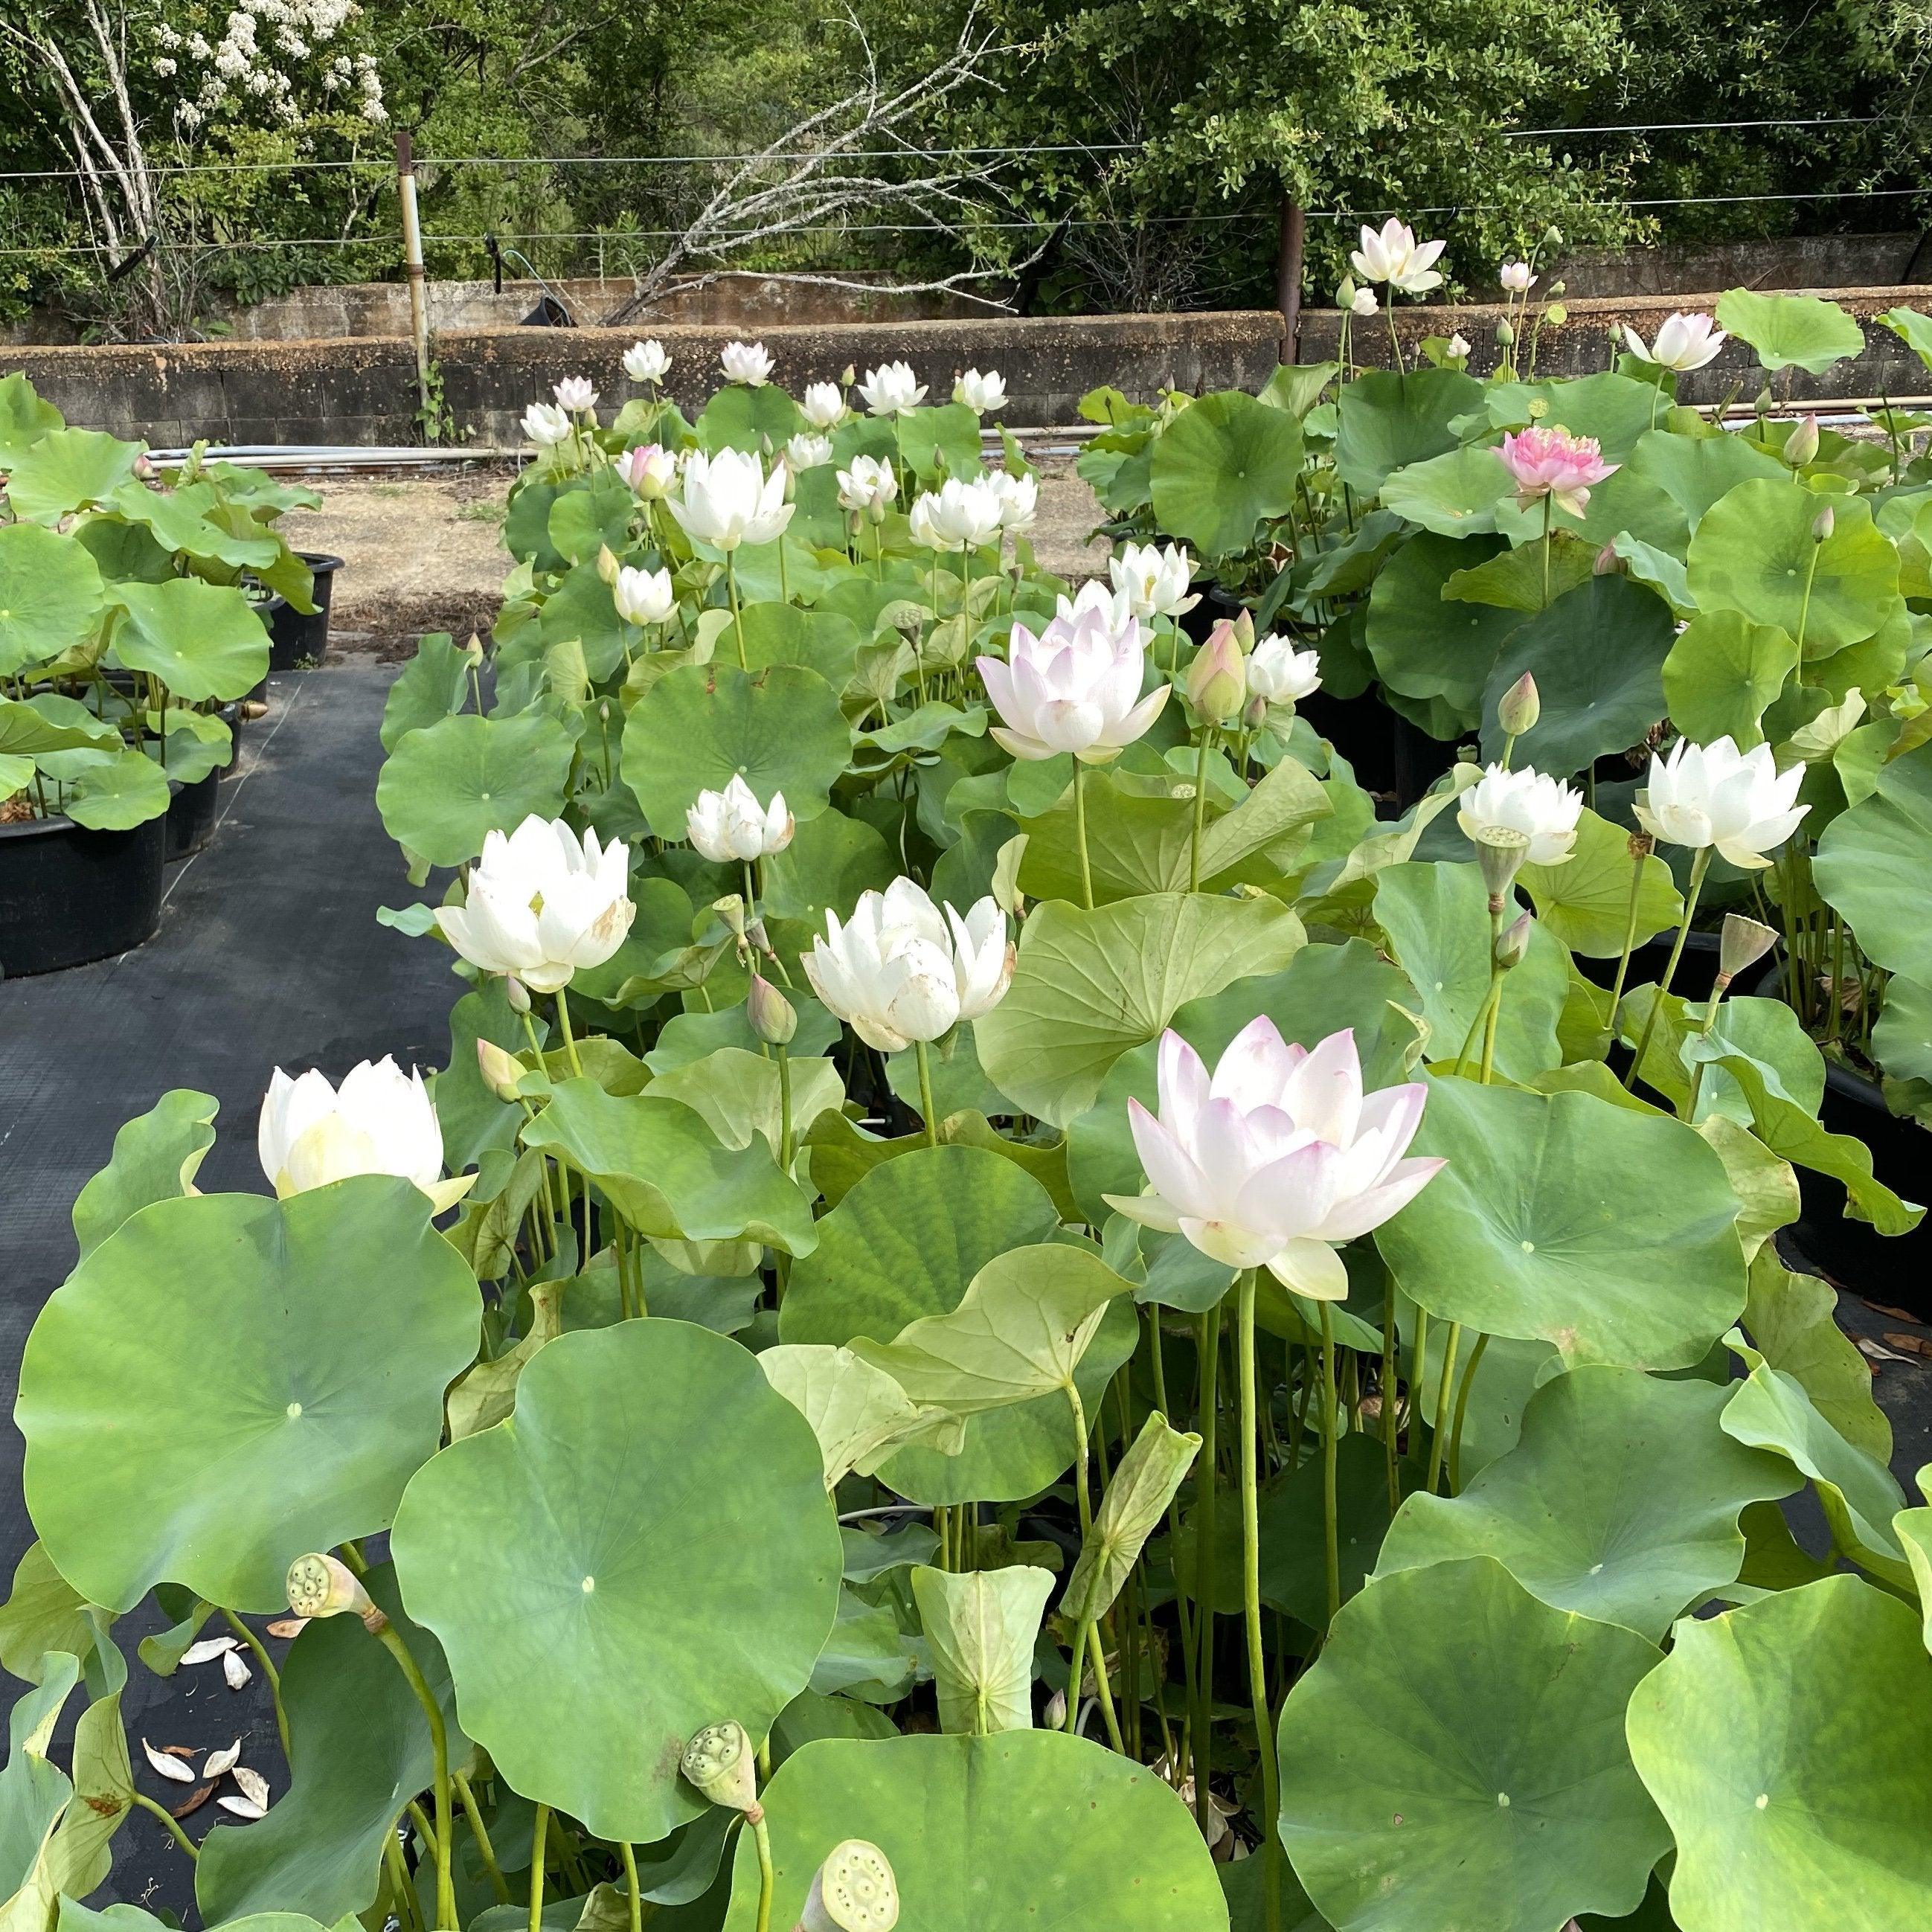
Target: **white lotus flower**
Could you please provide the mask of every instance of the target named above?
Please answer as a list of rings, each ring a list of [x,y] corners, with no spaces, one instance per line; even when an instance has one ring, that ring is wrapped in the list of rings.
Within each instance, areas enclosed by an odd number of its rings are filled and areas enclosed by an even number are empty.
[[[258,1151],[263,1172],[281,1198],[357,1174],[392,1174],[411,1180],[440,1210],[453,1204],[474,1184],[474,1174],[443,1180],[444,1143],[435,1111],[418,1071],[405,1076],[392,1057],[362,1062],[346,1075],[338,1090],[320,1070],[310,1070],[293,1080],[277,1067],[258,1117]]]
[[[839,503],[848,511],[869,513],[880,516],[896,497],[898,483],[890,460],[862,455],[854,458],[850,468],[837,472]]]
[[[1501,285],[1506,291],[1514,294],[1526,293],[1535,286],[1539,278],[1534,274],[1528,260],[1506,260],[1501,266],[1498,277]]]
[[[948,477],[938,491],[924,493],[914,502],[908,518],[910,532],[915,543],[941,552],[959,552],[981,547],[1000,536],[1002,521],[1002,501],[989,478],[982,476],[970,480]]]
[[[670,358],[661,343],[653,339],[638,341],[624,352],[622,365],[627,377],[634,382],[656,385],[662,382],[670,365]]]
[[[600,965],[616,951],[630,929],[635,909],[627,892],[631,850],[620,841],[600,848],[595,831],[586,830],[580,844],[567,824],[531,815],[508,836],[494,830],[487,835],[482,856],[471,869],[465,904],[437,910],[436,924],[461,956],[488,974],[512,974],[535,992],[553,993],[567,986],[576,970]]]
[[[1091,612],[1098,613],[1111,630],[1118,632],[1135,618],[1131,602],[1124,592],[1112,590],[1107,584],[1098,579],[1089,579],[1070,597],[1063,592],[1056,598],[1056,618],[1076,621]]]
[[[795,473],[829,464],[832,460],[832,446],[829,436],[801,430],[790,437],[785,446],[784,455],[787,465]]]
[[[828,430],[844,421],[848,412],[843,393],[836,382],[818,382],[807,386],[800,406],[801,412],[809,425],[821,431]]]
[[[1444,346],[1444,353],[1447,359],[1458,362],[1466,362],[1472,352],[1472,346],[1459,331],[1454,333]]]
[[[1144,642],[1138,622],[1130,615],[1118,628],[1102,610],[1091,604],[1079,616],[1054,618],[1037,637],[1017,620],[1011,628],[1009,661],[982,655],[976,664],[1001,723],[992,728],[994,737],[1018,760],[1043,760],[1066,752],[1088,763],[1106,763],[1148,730],[1170,693],[1165,682],[1143,699],[1145,664]]]
[[[996,370],[982,371],[970,368],[956,380],[952,392],[952,400],[970,408],[976,416],[996,412],[1004,408],[1008,397],[1003,376]]]
[[[665,495],[678,474],[677,459],[657,444],[634,446],[615,460],[612,466],[622,479],[641,498],[652,501]]]
[[[672,512],[688,536],[720,551],[730,552],[746,544],[760,544],[777,538],[791,520],[794,506],[784,502],[784,472],[776,466],[768,476],[758,455],[727,448],[708,454],[701,452],[692,456],[682,470],[680,496],[670,500]]]
[[[1349,304],[1351,314],[1357,318],[1365,319],[1371,317],[1380,312],[1380,304],[1372,288],[1361,286],[1355,290]]]
[[[734,775],[723,790],[704,790],[687,813],[687,834],[691,843],[705,859],[716,863],[752,862],[784,850],[792,842],[796,824],[781,791],[774,793],[770,808],[763,808],[741,775]]]
[[[1762,743],[1742,753],[1728,734],[1705,746],[1680,740],[1666,758],[1653,757],[1646,788],[1639,792],[1634,812],[1642,826],[1660,840],[1694,849],[1712,846],[1730,863],[1748,869],[1762,868],[1770,862],[1762,856],[1790,837],[1810,808],[1795,802],[1805,773],[1802,764],[1780,774],[1770,746]]]
[[[1037,520],[1039,488],[1037,476],[1030,474],[1017,475],[1002,470],[988,472],[987,481],[1000,502],[1002,530],[1016,536],[1031,532]]]
[[[802,960],[813,990],[830,1012],[852,1025],[862,1042],[884,1052],[898,1052],[914,1042],[939,1040],[958,1023],[980,1018],[996,1005],[1011,980],[1015,956],[1004,916],[991,896],[980,899],[963,919],[949,904],[942,910],[914,880],[900,877],[885,891],[863,892],[846,923],[828,910],[826,932]]]
[[[598,392],[586,377],[569,376],[554,385],[553,392],[557,407],[571,414],[586,414],[593,409],[598,400]]]
[[[550,447],[563,442],[572,435],[572,424],[566,411],[552,404],[533,402],[528,406],[521,421],[521,429],[527,439],[540,447]]]
[[[1368,282],[1386,282],[1394,289],[1408,294],[1422,294],[1440,285],[1444,278],[1432,267],[1447,244],[1442,240],[1418,243],[1412,229],[1392,215],[1378,232],[1364,225],[1360,230],[1360,248],[1352,253],[1351,261],[1357,273]]]
[[[1630,325],[1622,325],[1623,338],[1631,354],[1647,363],[1683,373],[1702,368],[1716,358],[1729,337],[1714,327],[1712,318],[1705,314],[1678,313],[1672,314],[1659,328],[1654,341],[1648,346]]]
[[[1143,545],[1130,542],[1108,561],[1110,577],[1115,590],[1126,596],[1134,615],[1144,620],[1156,615],[1177,617],[1199,602],[1199,596],[1188,593],[1193,566],[1190,553],[1184,547],[1170,544],[1164,550],[1151,544]]]
[[[640,626],[664,623],[677,607],[676,594],[670,572],[662,568],[654,572],[627,566],[620,568],[612,590],[617,614],[628,622]]]
[[[1544,867],[1565,862],[1571,856],[1583,800],[1581,791],[1532,769],[1510,770],[1492,763],[1478,782],[1461,794],[1457,821],[1466,836],[1475,842],[1484,832],[1502,831],[1522,834],[1529,840],[1522,862]]]
[[[1313,649],[1298,652],[1290,639],[1271,633],[1258,641],[1250,655],[1246,670],[1249,692],[1274,705],[1296,703],[1311,694],[1321,684],[1319,652]]]
[[[927,386],[919,383],[910,367],[903,361],[894,361],[868,371],[863,380],[856,386],[856,392],[872,416],[884,416],[909,412],[919,406],[928,392]]]
[[[1442,1160],[1402,1158],[1422,1118],[1427,1089],[1417,1082],[1364,1094],[1359,1057],[1352,1030],[1330,1035],[1312,1050],[1285,1043],[1273,1020],[1261,1016],[1232,1040],[1210,1077],[1197,1052],[1172,1030],[1162,1036],[1157,1063],[1158,1114],[1130,1100],[1130,1128],[1152,1189],[1137,1197],[1104,1196],[1112,1208],[1143,1225],[1182,1234],[1199,1250],[1230,1268],[1266,1267],[1286,1288],[1316,1300],[1340,1300],[1348,1294],[1348,1277],[1336,1246],[1378,1227],[1408,1202],[1444,1163]]]
[[[755,388],[767,382],[775,365],[774,359],[760,342],[747,344],[741,340],[732,340],[720,352],[720,364],[728,381]]]

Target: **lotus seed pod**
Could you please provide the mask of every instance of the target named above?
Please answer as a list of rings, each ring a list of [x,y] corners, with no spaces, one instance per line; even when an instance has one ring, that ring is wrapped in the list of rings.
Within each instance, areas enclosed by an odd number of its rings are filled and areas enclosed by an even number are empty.
[[[1812,523],[1811,534],[1814,541],[1821,544],[1831,538],[1835,526],[1834,511],[1828,503],[1820,510]]]
[[[1526,671],[1505,692],[1498,704],[1498,724],[1508,737],[1520,737],[1534,728],[1540,718],[1540,695],[1533,676]]]
[[[1516,877],[1527,855],[1531,842],[1528,834],[1500,824],[1480,826],[1474,839],[1479,868],[1488,892],[1491,910],[1499,911],[1505,903]]]
[[[528,990],[514,974],[506,975],[505,986],[506,998],[512,1012],[520,1016],[526,1015],[532,1010]]]
[[[597,574],[607,587],[616,584],[621,567],[618,558],[606,543],[600,545],[596,565]]]
[[[714,908],[737,940],[742,943],[746,935],[746,914],[744,901],[741,895],[729,894],[714,902]]]
[[[1546,227],[1540,246],[1544,248],[1552,249],[1561,247],[1564,239],[1561,230],[1556,225],[1552,224]]]
[[[1762,923],[1738,914],[1729,914],[1724,921],[1720,943],[1719,980],[1726,984],[1768,953],[1778,939],[1777,932]]]
[[[1820,430],[1816,416],[1806,416],[1788,436],[1784,448],[1786,459],[1795,467],[1807,465],[1816,458],[1820,447]]]
[[[339,1558],[324,1552],[313,1552],[296,1558],[287,1572],[286,1586],[290,1608],[297,1616],[308,1618],[326,1618],[346,1613],[357,1615],[372,1631],[382,1628],[388,1619],[374,1603],[358,1578]]]
[[[705,1726],[692,1737],[682,1753],[681,1767],[685,1778],[711,1802],[723,1808],[748,1814],[758,1810],[755,1761],[752,1745],[742,1726],[734,1720],[727,1720]]]
[[[501,1102],[513,1102],[518,1099],[518,1086],[524,1071],[518,1059],[493,1042],[479,1036],[476,1043],[478,1065],[484,1084]]]
[[[895,1876],[884,1854],[874,1844],[855,1838],[836,1846],[815,1874],[799,1925],[799,1932],[891,1932],[899,1917],[899,1900]]]
[[[748,1017],[753,1033],[761,1042],[774,1046],[788,1046],[796,1034],[797,1022],[796,1011],[779,990],[760,974],[752,974],[747,1000]]]
[[[1498,935],[1494,946],[1494,956],[1497,964],[1505,971],[1512,969],[1520,962],[1526,950],[1532,922],[1531,914],[1525,911]]]

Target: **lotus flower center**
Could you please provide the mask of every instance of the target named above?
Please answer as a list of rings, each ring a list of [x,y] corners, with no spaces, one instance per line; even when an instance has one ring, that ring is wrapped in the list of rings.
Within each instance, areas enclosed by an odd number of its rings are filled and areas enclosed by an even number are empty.
[[[541,917],[544,908],[544,899],[542,892],[539,891],[533,894],[530,902],[530,910],[533,916]]]

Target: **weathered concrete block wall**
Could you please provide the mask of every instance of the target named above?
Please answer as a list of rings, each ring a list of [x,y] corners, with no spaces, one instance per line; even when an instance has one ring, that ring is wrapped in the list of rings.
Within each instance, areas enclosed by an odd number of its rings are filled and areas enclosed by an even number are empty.
[[[1932,232],[1900,231],[1766,238],[1696,246],[1580,249],[1546,272],[1545,281],[1561,278],[1572,297],[1606,298],[1662,295],[1743,286],[1762,290],[1804,289],[1822,291],[1932,282]]]
[[[226,341],[166,346],[0,349],[0,374],[20,368],[71,421],[167,448],[202,439],[235,444],[399,444],[416,440],[416,386],[412,350],[406,338],[388,337],[289,343]],[[776,377],[796,394],[805,383],[902,358],[941,399],[965,368],[999,368],[1010,386],[1006,420],[1017,427],[1072,423],[1084,392],[1108,382],[1148,400],[1165,388],[1258,388],[1278,363],[1282,320],[1273,311],[1054,319],[986,318],[765,328],[760,335],[776,359]],[[434,343],[447,409],[471,441],[500,445],[520,442],[518,421],[526,406],[564,375],[586,374],[612,402],[633,392],[620,369],[622,352],[642,332],[656,334],[674,358],[668,388],[686,408],[695,408],[716,385],[718,351],[738,330],[673,326],[651,330],[527,328],[442,333]]]

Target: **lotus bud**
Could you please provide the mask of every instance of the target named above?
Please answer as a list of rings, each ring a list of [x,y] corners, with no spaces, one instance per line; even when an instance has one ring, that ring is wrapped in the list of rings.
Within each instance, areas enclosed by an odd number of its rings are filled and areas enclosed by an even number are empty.
[[[1507,349],[1513,345],[1515,338],[1514,328],[1506,318],[1498,322],[1496,331],[1496,340],[1500,346]]]
[[[1224,620],[1216,626],[1208,642],[1198,650],[1186,680],[1186,694],[1197,716],[1216,727],[1229,722],[1240,714],[1247,700],[1246,662],[1240,646],[1234,622]]]
[[[494,1042],[479,1036],[476,1043],[479,1068],[484,1083],[500,1101],[514,1102],[518,1098],[518,1087],[524,1070],[518,1060]]]
[[[1807,416],[1794,428],[1786,441],[1784,451],[1786,460],[1796,468],[1808,464],[1815,459],[1820,447],[1820,430],[1816,416]]]
[[[1566,284],[1561,278],[1552,282],[1548,290],[1549,295],[1552,297],[1561,296],[1566,292]]]
[[[714,908],[741,945],[746,937],[746,916],[744,901],[740,894],[730,894],[720,898],[714,904]]]
[[[763,1815],[757,1792],[755,1759],[752,1743],[742,1726],[733,1719],[706,1725],[692,1738],[682,1754],[681,1768],[685,1777],[711,1804],[742,1813],[754,1820]]]
[[[1250,699],[1243,716],[1243,723],[1245,728],[1251,731],[1258,731],[1267,724],[1269,708],[1268,700],[1257,694]]]
[[[839,380],[841,387],[848,390],[856,382],[857,374],[855,364],[848,363],[842,370]]]
[[[1508,902],[1514,881],[1526,857],[1531,842],[1528,834],[1500,824],[1480,826],[1474,839],[1479,868],[1487,890],[1490,912],[1498,914]]]
[[[1593,561],[1592,574],[1598,577],[1622,574],[1625,568],[1624,560],[1618,555],[1613,541],[1606,543],[1600,548]]]
[[[899,1900],[895,1875],[883,1852],[870,1843],[854,1838],[836,1846],[814,1875],[796,1932],[891,1932],[899,1917]]]
[[[1337,285],[1334,292],[1334,304],[1339,310],[1352,310],[1358,286],[1352,277],[1345,275]]]
[[[597,575],[607,586],[616,584],[621,566],[618,558],[607,544],[600,544],[596,565]]]
[[[795,1035],[797,1022],[796,1011],[779,990],[761,974],[752,973],[747,1000],[748,1018],[754,1036],[766,1044],[782,1046],[788,1045]]]
[[[1525,911],[1498,936],[1494,948],[1494,958],[1498,966],[1505,971],[1512,969],[1520,962],[1526,950],[1532,922],[1531,914]]]
[[[1506,691],[1498,703],[1498,722],[1504,734],[1511,738],[1520,737],[1534,728],[1540,718],[1540,696],[1533,676],[1526,671]]]
[[[484,649],[479,636],[472,631],[470,640],[462,648],[463,653],[472,665],[481,666],[484,657]]]
[[[1736,976],[1765,956],[1775,944],[1778,935],[1775,930],[1745,916],[1730,913],[1724,920],[1720,935],[1717,983],[1720,988],[1729,986]]]
[[[373,1633],[385,1628],[388,1620],[384,1612],[374,1604],[358,1576],[338,1558],[327,1553],[314,1552],[297,1558],[286,1572],[286,1588],[290,1608],[297,1616],[310,1619],[350,1613],[357,1616]]]
[[[1552,224],[1546,228],[1540,244],[1542,248],[1552,249],[1562,246],[1564,238],[1560,228]]]
[[[514,974],[505,976],[505,988],[507,1001],[512,1011],[520,1016],[527,1015],[532,1009],[528,990]]]
[[[136,456],[133,467],[133,475],[142,482],[152,481],[158,473],[157,467],[148,454],[144,452]]]
[[[1058,1732],[1064,1729],[1067,1705],[1067,1694],[1064,1690],[1055,1690],[1048,1702],[1042,1718],[1042,1727],[1048,1731]]]
[[[1811,526],[1811,535],[1814,542],[1822,544],[1832,538],[1835,526],[1834,512],[1831,505],[1826,504],[1819,512],[1813,520]]]

